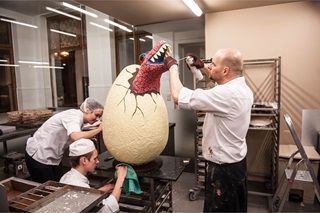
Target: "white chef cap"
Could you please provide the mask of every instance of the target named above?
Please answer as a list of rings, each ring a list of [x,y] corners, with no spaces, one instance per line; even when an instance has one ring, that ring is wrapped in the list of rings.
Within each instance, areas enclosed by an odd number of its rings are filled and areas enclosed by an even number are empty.
[[[70,144],[69,149],[69,156],[79,156],[84,155],[94,150],[95,149],[95,145],[94,144],[91,140],[87,139],[80,139]]]
[[[81,104],[80,109],[83,112],[87,112],[87,108],[90,112],[92,112],[96,110],[103,110],[104,108],[98,101],[93,98],[86,98],[84,102]]]

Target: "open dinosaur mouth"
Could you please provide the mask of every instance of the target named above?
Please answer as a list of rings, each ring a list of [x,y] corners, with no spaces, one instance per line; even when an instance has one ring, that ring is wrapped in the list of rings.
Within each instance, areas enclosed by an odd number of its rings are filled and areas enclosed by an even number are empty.
[[[168,55],[169,57],[171,52],[172,54],[171,47],[169,44],[164,43],[159,49],[149,60],[149,63],[151,60],[151,63],[158,64],[163,63],[164,60]]]

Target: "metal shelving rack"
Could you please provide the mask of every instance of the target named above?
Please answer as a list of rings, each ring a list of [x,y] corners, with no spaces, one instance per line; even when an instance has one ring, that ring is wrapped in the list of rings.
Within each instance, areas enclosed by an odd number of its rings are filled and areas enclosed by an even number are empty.
[[[281,57],[276,58],[247,60],[244,61],[243,77],[245,76],[248,85],[252,90],[254,94],[254,104],[252,107],[251,118],[263,121],[269,120],[271,122],[263,122],[259,125],[250,125],[247,135],[248,155],[247,153],[248,173],[248,188],[249,194],[252,194],[272,197],[277,188],[278,182],[278,174],[280,127],[280,103],[281,81]]]
[[[200,111],[195,111],[197,120],[197,125],[195,139],[195,163],[196,179],[197,185],[191,189],[189,191],[189,200],[193,201],[198,199],[199,193],[200,195],[201,190],[205,188],[205,169],[206,163],[204,157],[203,159],[202,150],[202,136],[203,138],[202,129],[204,121],[205,113],[206,112]],[[203,72],[203,75],[204,79],[200,81],[196,81],[196,79],[194,79],[194,88],[201,88],[205,89],[207,87],[206,82],[208,82],[207,77]],[[207,59],[202,61],[205,63],[211,63],[211,59]]]
[[[131,194],[130,196],[126,196],[124,192],[121,195],[119,204],[121,212],[156,212],[154,213],[161,212],[173,212],[172,203],[172,181],[168,180],[161,180],[149,178],[151,179],[141,180],[140,182],[140,186],[143,193],[139,195],[135,194]]]
[[[189,200],[193,201],[198,199],[199,194],[201,190],[205,188],[205,160],[202,155],[202,136],[203,138],[202,130],[205,114],[205,112],[200,111],[196,111],[197,121],[196,137],[195,142],[195,158],[196,156],[195,164],[196,176],[197,186],[189,190]]]

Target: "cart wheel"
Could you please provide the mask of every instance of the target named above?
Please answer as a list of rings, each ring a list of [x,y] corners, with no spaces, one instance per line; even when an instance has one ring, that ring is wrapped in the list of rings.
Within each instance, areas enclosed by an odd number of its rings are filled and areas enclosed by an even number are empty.
[[[194,201],[198,199],[199,191],[199,190],[190,189],[189,192],[189,199],[190,201]]]

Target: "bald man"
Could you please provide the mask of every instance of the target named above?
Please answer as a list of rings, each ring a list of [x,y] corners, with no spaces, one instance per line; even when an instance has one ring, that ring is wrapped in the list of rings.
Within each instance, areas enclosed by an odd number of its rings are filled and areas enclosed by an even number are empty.
[[[206,176],[204,212],[247,212],[247,180],[246,157],[247,151],[246,136],[249,126],[253,101],[253,93],[246,83],[245,78],[241,76],[243,66],[243,62],[241,54],[238,50],[232,49],[221,49],[214,54],[211,64],[204,64],[200,58],[191,53],[186,55],[194,58],[192,65],[203,71],[209,78],[215,82],[216,86],[207,90],[200,89],[192,90],[183,86],[179,76],[177,61],[171,57],[165,58],[165,64],[170,72],[170,87],[172,96],[175,103],[182,109],[197,110],[206,112],[203,128],[203,134],[202,147],[203,157],[207,160],[206,169]]]

